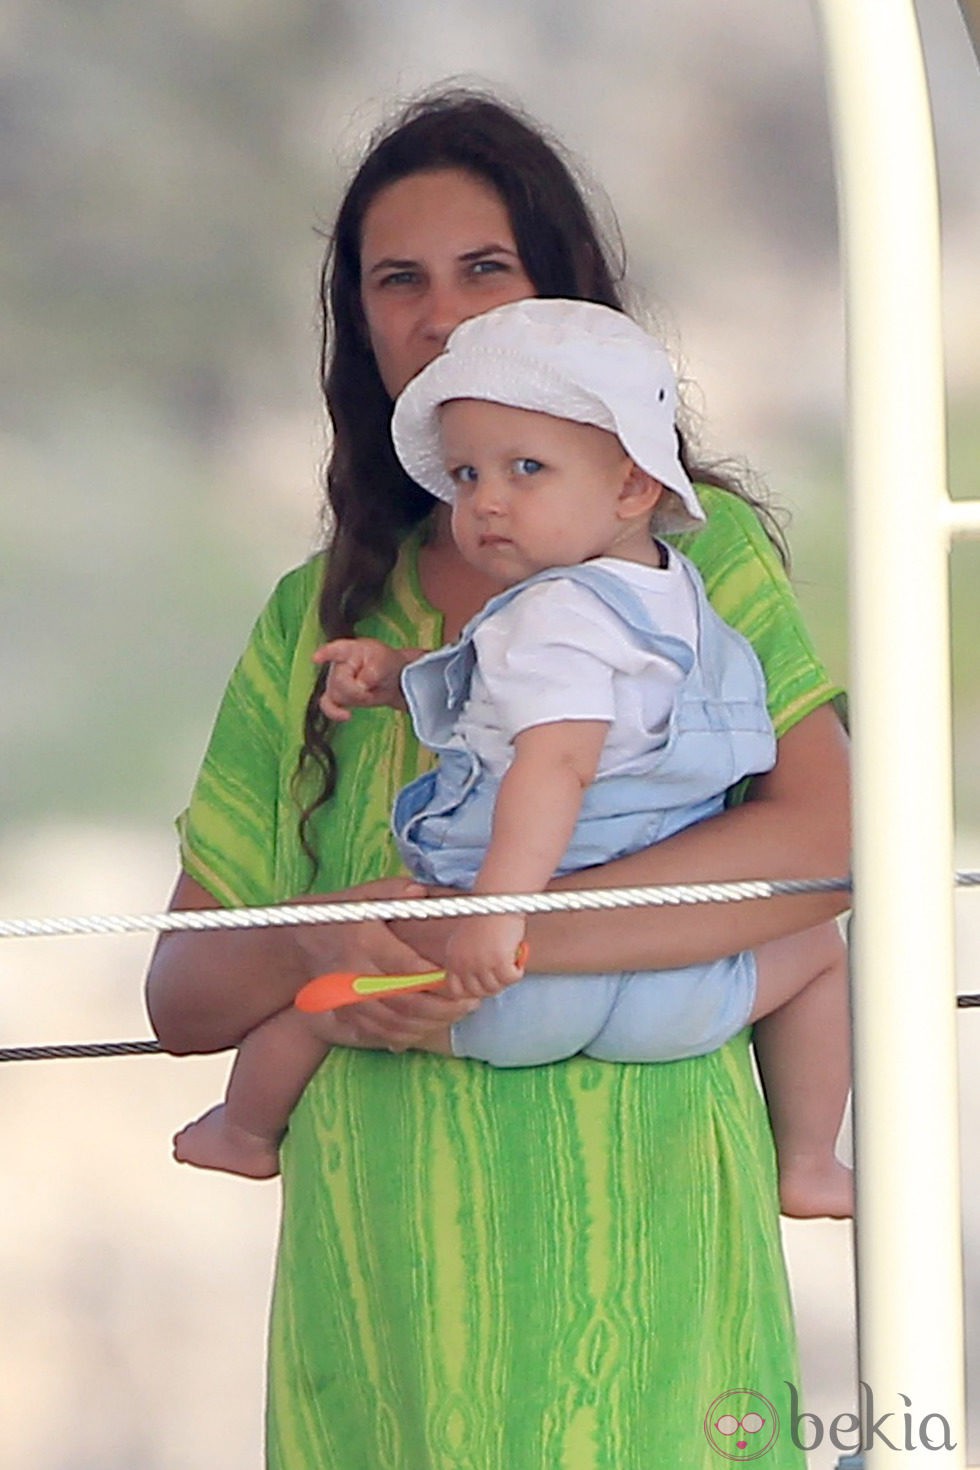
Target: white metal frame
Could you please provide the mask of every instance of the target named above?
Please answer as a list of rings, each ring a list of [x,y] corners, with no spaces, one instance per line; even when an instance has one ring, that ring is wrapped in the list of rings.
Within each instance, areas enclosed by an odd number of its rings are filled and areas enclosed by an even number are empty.
[[[851,664],[855,789],[855,1150],[858,1173],[857,1251],[860,1377],[873,1388],[877,1414],[891,1408],[900,1427],[907,1396],[916,1448],[903,1449],[901,1464],[964,1467],[966,1444],[953,910],[953,824],[947,556],[952,534],[980,534],[980,502],[952,502],[946,487],[944,382],[940,282],[939,213],[931,114],[913,0],[820,0],[835,151],[847,311],[850,512]],[[947,1452],[922,1446],[917,1431],[925,1414],[945,1416],[957,1447]],[[866,1466],[888,1463],[894,1452],[880,1446],[865,1451]],[[926,1433],[939,1439],[936,1419]]]

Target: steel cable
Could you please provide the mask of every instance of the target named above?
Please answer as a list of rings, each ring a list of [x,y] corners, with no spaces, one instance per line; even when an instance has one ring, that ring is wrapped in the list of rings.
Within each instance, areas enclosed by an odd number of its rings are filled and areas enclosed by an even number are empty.
[[[0,920],[0,939],[113,933],[201,931],[418,918],[445,918],[490,913],[540,913],[742,901],[816,892],[848,891],[852,880],[844,879],[759,880],[730,883],[599,889],[517,895],[463,895],[437,899],[400,899],[309,904],[303,903],[266,907],[189,910],[139,915],[94,915],[39,919]],[[0,1062],[165,1054],[156,1040],[7,1047],[0,1048]],[[956,887],[980,886],[980,871],[960,871],[955,874]],[[957,995],[957,1008],[980,1008],[980,994]]]

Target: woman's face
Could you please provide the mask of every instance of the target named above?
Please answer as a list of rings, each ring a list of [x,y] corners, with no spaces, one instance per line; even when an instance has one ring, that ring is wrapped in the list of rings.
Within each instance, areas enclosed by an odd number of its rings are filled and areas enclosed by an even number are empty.
[[[369,336],[383,384],[393,400],[412,377],[441,352],[451,331],[462,321],[500,305],[537,294],[519,256],[507,210],[494,188],[464,170],[447,169],[411,175],[386,187],[374,198],[363,221],[361,248],[361,300]]]

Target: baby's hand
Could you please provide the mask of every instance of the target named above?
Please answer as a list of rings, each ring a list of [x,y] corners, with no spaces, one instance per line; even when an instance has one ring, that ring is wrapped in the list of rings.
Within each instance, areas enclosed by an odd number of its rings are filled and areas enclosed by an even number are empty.
[[[496,994],[523,977],[525,955],[517,956],[526,930],[526,919],[520,915],[492,915],[464,918],[453,930],[447,943],[445,959],[446,994],[457,997],[467,996],[481,998]]]
[[[316,650],[312,658],[316,664],[330,663],[325,689],[318,706],[327,718],[337,721],[348,721],[352,708],[385,706],[405,709],[400,687],[400,674],[405,666],[419,656],[418,650],[398,650],[370,637],[332,640]]]

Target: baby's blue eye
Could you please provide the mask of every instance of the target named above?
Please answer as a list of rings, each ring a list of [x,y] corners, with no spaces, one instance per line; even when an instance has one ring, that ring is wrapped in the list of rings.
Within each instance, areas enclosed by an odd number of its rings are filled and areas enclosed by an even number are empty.
[[[453,481],[458,484],[470,484],[475,483],[478,474],[472,465],[457,466],[450,470],[450,476]]]
[[[532,476],[543,470],[543,465],[535,459],[528,457],[521,457],[514,462],[514,467],[517,474],[521,476]]]

